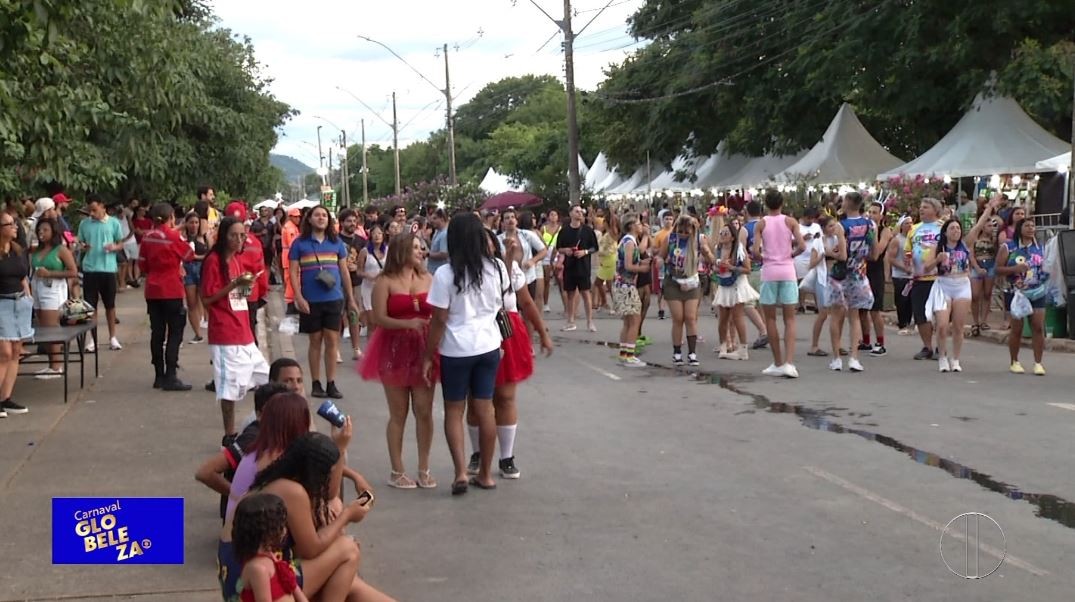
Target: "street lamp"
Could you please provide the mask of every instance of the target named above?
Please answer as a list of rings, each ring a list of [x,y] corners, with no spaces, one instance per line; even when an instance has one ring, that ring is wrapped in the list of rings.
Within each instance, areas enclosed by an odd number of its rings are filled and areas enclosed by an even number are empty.
[[[349,167],[346,160],[347,134],[345,130],[326,118],[315,115],[314,118],[325,122],[337,129],[340,133],[340,147],[344,152],[340,155],[342,159],[340,163],[342,186],[343,203],[345,207],[350,207],[349,180]]]

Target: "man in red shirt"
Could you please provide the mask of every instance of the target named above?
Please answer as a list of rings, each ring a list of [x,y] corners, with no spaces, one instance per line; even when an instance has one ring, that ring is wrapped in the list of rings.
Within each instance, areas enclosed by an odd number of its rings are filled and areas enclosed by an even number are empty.
[[[150,214],[154,227],[143,236],[139,261],[145,280],[145,295],[151,330],[151,355],[155,373],[153,387],[167,391],[188,391],[192,386],[183,382],[177,376],[179,350],[186,322],[185,295],[181,266],[183,261],[189,259],[193,252],[189,244],[183,241],[175,230],[174,209],[166,203],[158,203],[152,207]]]
[[[225,215],[230,215],[246,225],[246,238],[240,257],[240,262],[244,271],[254,274],[256,278],[251,289],[251,294],[248,298],[248,313],[251,330],[254,336],[254,344],[257,345],[257,311],[266,304],[266,300],[269,290],[269,275],[264,262],[264,251],[261,242],[251,231],[250,226],[247,222],[247,209],[243,201],[233,201],[225,208]]]

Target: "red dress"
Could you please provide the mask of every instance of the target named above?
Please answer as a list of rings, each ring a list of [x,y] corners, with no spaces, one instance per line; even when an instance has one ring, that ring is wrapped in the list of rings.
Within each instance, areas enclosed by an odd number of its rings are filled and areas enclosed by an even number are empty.
[[[513,327],[513,333],[511,337],[502,341],[502,355],[495,382],[496,386],[526,381],[533,374],[534,359],[530,333],[520,314],[516,311],[509,311],[508,315]]]
[[[270,580],[270,595],[272,600],[277,600],[285,596],[291,595],[298,586],[296,575],[290,563],[286,561],[277,559],[273,556],[268,554],[260,553],[257,556],[264,556],[274,563],[275,571],[273,576]],[[252,588],[244,584],[240,597],[241,602],[254,602],[255,598]]]
[[[429,387],[422,373],[422,358],[425,352],[428,336],[428,325],[421,330],[377,328],[370,339],[362,359],[358,361],[357,370],[364,380],[377,380],[386,385],[400,387]],[[403,320],[415,318],[431,319],[433,309],[426,301],[426,292],[417,295],[403,294],[389,294],[387,301],[387,313],[389,317]],[[429,382],[434,384],[439,381],[439,354],[435,358]]]

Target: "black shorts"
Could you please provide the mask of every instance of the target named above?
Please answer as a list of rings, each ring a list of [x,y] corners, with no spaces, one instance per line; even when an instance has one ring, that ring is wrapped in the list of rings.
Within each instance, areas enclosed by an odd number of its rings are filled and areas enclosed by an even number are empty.
[[[571,270],[565,269],[563,277],[564,289],[565,292],[573,292],[577,290],[584,291],[589,291],[591,288],[591,281],[588,273],[579,272],[578,270]]]
[[[530,295],[532,299],[537,299],[537,280],[535,280],[527,284],[527,288]]]
[[[344,300],[322,302],[309,302],[310,313],[306,314],[299,313],[299,333],[310,334],[325,331],[339,332],[343,321]]]
[[[117,291],[117,275],[113,272],[83,272],[83,286],[84,298],[90,305],[96,309],[99,299],[103,304],[106,310],[114,310]]]
[[[651,286],[653,278],[652,275],[652,270],[647,270],[637,274],[636,284],[636,288],[640,289]]]
[[[913,315],[915,324],[920,325],[927,323],[926,314],[925,310],[933,285],[933,281],[919,281],[917,280],[913,282],[910,294]]]

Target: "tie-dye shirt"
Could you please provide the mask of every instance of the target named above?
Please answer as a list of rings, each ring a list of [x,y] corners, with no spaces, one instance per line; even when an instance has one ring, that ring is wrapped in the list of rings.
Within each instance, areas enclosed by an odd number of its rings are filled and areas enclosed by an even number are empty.
[[[946,262],[938,264],[938,274],[942,276],[959,276],[968,274],[971,266],[970,259],[970,252],[962,240],[953,248],[946,245],[940,250],[948,253],[948,258]]]
[[[933,281],[936,276],[936,267],[926,271],[924,264],[933,257],[940,239],[941,229],[941,222],[923,222],[913,226],[907,237],[903,251],[911,253],[914,270],[914,276],[917,280],[926,281]]]
[[[1011,240],[1006,243],[1008,250],[1007,266],[1011,267],[1026,263],[1030,265],[1030,269],[1025,273],[1014,273],[1007,276],[1008,281],[1013,287],[1021,290],[1034,289],[1045,283],[1048,278],[1048,274],[1044,272],[1044,252],[1042,246],[1036,242],[1026,246],[1020,246],[1017,241]]]

